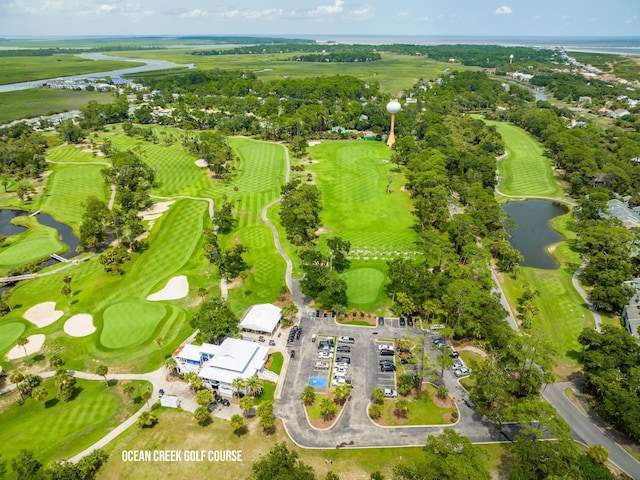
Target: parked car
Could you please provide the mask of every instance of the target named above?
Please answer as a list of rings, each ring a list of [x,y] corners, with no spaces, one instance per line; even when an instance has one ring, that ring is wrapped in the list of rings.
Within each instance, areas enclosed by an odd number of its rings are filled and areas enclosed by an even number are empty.
[[[434,334],[438,332],[438,330],[439,330],[445,327],[445,325],[441,324],[435,324],[431,326],[430,329],[431,334]]]
[[[295,358],[295,350],[291,350],[290,355],[291,358]]]
[[[414,321],[412,317],[408,317],[407,320],[407,324],[409,327],[413,327],[414,325]]]
[[[318,358],[322,358],[326,359],[331,358],[331,353],[323,350],[318,352]]]
[[[311,342],[314,343],[316,342],[317,336],[316,334],[313,334],[311,338]]]
[[[341,336],[338,338],[338,342],[351,344],[355,343],[355,339],[352,337],[345,336]]]
[[[384,396],[387,398],[396,398],[398,395],[397,391],[393,389],[385,388],[384,391]]]
[[[440,347],[446,345],[446,343],[443,338],[439,337],[437,338],[435,338],[432,342],[435,346],[439,348]]]
[[[340,356],[336,358],[336,362],[341,363],[345,363],[350,364],[351,359],[349,358],[351,357],[344,356]]]
[[[380,350],[380,352],[379,352],[381,356],[394,356],[394,351],[392,350],[382,349],[384,350]]]
[[[393,364],[384,364],[380,366],[380,370],[384,372],[388,372],[395,371],[396,369],[395,365]]]
[[[275,340],[271,339],[270,341],[269,339],[269,346],[275,346],[276,344]]]
[[[399,319],[399,323],[401,327],[404,327],[406,324],[405,318],[402,317]]]
[[[338,352],[346,353],[350,353],[351,349],[350,346],[346,345],[339,345],[336,350]]]
[[[389,344],[378,344],[379,351],[380,350],[393,350],[393,345]]]
[[[212,402],[207,405],[208,410],[211,412],[215,411],[217,407],[217,403],[213,402]]]
[[[394,364],[394,361],[391,359],[382,359],[380,360],[379,361],[379,365],[390,364]]]
[[[471,371],[472,370],[466,367],[458,367],[453,370],[453,372],[456,377],[460,377],[470,375]]]
[[[259,342],[265,342],[265,337],[263,336],[259,336],[258,339]]]
[[[385,321],[383,316],[379,316],[378,319],[378,325],[380,326],[384,326],[384,323]]]
[[[349,364],[345,362],[337,362],[336,361],[335,366],[339,368],[343,368],[345,369],[349,367]]]
[[[226,407],[230,406],[230,401],[228,399],[224,399],[224,397],[221,401],[222,405]]]
[[[329,369],[330,365],[329,362],[323,361],[319,361],[315,362],[315,368],[318,369]]]

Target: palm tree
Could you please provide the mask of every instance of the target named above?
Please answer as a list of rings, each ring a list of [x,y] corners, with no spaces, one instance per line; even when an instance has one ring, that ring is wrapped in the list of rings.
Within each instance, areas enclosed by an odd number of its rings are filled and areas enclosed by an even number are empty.
[[[315,396],[316,394],[314,389],[311,385],[307,385],[303,390],[301,394],[301,398],[305,405],[312,405],[315,401]]]
[[[197,289],[197,295],[202,299],[203,303],[204,301],[208,295],[210,293],[208,289],[204,287],[201,287]]]
[[[377,387],[372,390],[371,394],[371,398],[374,403],[380,405],[384,403],[384,392],[381,387]]]
[[[149,410],[144,410],[141,414],[138,419],[138,424],[143,428],[149,428],[153,426],[158,420],[156,416]]]
[[[51,367],[55,369],[57,369],[63,366],[65,362],[64,361],[59,354],[53,353],[49,358],[49,362]]]
[[[48,395],[48,390],[43,386],[39,386],[32,390],[32,397],[37,401],[42,401],[43,407],[45,407],[45,401]]]
[[[166,359],[164,363],[164,367],[169,371],[170,375],[174,375],[176,371],[177,367],[177,363],[175,359],[176,358],[170,357]]]
[[[247,394],[253,397],[260,394],[263,390],[263,384],[261,380],[256,376],[252,376],[244,381],[244,386],[246,390]]]
[[[234,396],[235,394],[239,399],[240,395],[242,389],[243,390],[245,386],[245,381],[242,377],[238,377],[232,380],[232,388],[234,392]]]
[[[147,406],[148,408],[149,406],[149,399],[151,398],[152,394],[152,388],[149,386],[147,386],[141,395],[142,399],[146,402]]]
[[[372,419],[375,419],[379,418],[382,414],[382,410],[380,405],[375,403],[374,403],[372,404],[371,404],[368,411],[369,415]]]
[[[161,358],[161,363],[164,356],[162,347],[164,342],[162,338],[160,337],[158,337],[154,340],[159,349]]]
[[[96,368],[95,370],[95,374],[101,376],[105,379],[105,380],[106,385],[108,388],[109,384],[106,376],[108,372],[108,368],[107,366],[103,364],[99,364]]]
[[[328,419],[337,413],[338,409],[337,406],[333,400],[327,397],[323,397],[320,401],[320,414],[326,419]]]
[[[194,417],[198,423],[202,426],[206,425],[210,419],[210,412],[207,408],[203,406],[200,406],[195,409],[194,413]]]
[[[439,387],[438,386],[437,393],[438,398],[443,399],[445,399],[449,393],[449,391],[447,387],[443,385]]]
[[[254,400],[250,396],[246,396],[242,398],[241,398],[239,402],[239,406],[243,411],[245,417],[247,416],[249,411],[254,407]]]
[[[231,416],[230,420],[230,424],[232,428],[232,431],[237,435],[239,435],[241,430],[242,430],[245,425],[245,421],[243,417],[239,414],[235,414]]]
[[[69,275],[65,275],[63,279],[64,284],[61,290],[61,293],[67,298],[68,306],[70,306],[71,299],[72,293],[71,285],[72,277]]]
[[[20,383],[24,380],[24,376],[21,372],[17,371],[13,371],[9,377],[10,382],[16,385],[16,387],[20,394],[22,400],[24,400],[24,397],[23,392],[20,386]]]
[[[7,290],[3,292],[1,296],[1,300],[6,304],[10,312],[12,309],[12,307],[9,301],[12,295],[12,292],[9,290]]]
[[[212,402],[213,398],[211,391],[205,388],[197,392],[196,397],[196,402],[201,406],[205,406]]]
[[[127,395],[129,399],[132,399],[132,396],[135,391],[135,387],[133,383],[131,382],[126,382],[122,384],[122,388],[123,392]]]
[[[408,400],[404,398],[401,398],[396,401],[395,409],[394,407],[395,412],[398,417],[406,417],[407,414],[409,409],[409,404]]]
[[[21,336],[16,340],[16,344],[23,347],[25,355],[26,358],[28,355],[27,351],[26,346],[29,342],[29,339],[23,336]]]
[[[260,422],[259,420],[260,425],[263,429],[266,432],[270,430],[274,427],[275,421],[274,415],[270,413],[266,413],[260,417]]]

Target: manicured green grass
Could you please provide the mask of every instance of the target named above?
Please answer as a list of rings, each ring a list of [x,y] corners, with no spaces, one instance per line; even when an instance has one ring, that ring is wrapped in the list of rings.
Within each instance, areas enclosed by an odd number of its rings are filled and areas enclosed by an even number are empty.
[[[8,348],[13,346],[15,342],[22,334],[25,330],[26,327],[24,323],[18,322],[11,322],[0,325],[0,351]]]
[[[149,338],[166,313],[164,305],[158,303],[146,301],[127,301],[111,305],[103,312],[103,328],[100,337],[100,341],[105,348],[115,349],[142,344]]]
[[[359,305],[369,305],[376,301],[381,294],[383,294],[382,290],[385,280],[385,276],[380,270],[373,268],[358,268],[356,269],[351,269],[343,275],[348,287],[347,292],[350,304],[357,307]]]
[[[296,54],[242,55],[221,55],[201,56],[191,55],[192,50],[183,50],[171,49],[140,52],[118,52],[113,55],[164,59],[184,64],[195,63],[200,70],[218,69],[251,70],[260,78],[266,80],[279,79],[285,76],[293,78],[303,78],[313,76],[340,75],[352,75],[366,82],[379,83],[382,90],[393,94],[411,87],[420,79],[433,79],[441,75],[446,68],[458,70],[478,70],[478,68],[436,62],[423,56],[398,55],[381,52],[382,57],[381,61],[361,63],[319,63],[287,61]]]
[[[114,101],[113,93],[79,91],[40,88],[0,93],[0,125],[17,119],[37,117],[72,110],[76,110],[85,106],[91,101],[95,101],[100,104],[110,103]]]
[[[280,352],[275,352],[270,355],[272,359],[272,361],[269,367],[269,370],[279,375],[281,371],[283,364],[284,359],[282,353]]]
[[[46,57],[33,56],[15,57],[0,57],[0,70],[3,74],[0,80],[0,84],[4,84],[42,79],[47,79],[78,74],[98,72],[135,67],[143,64],[138,63],[104,60],[97,61],[81,58],[71,54],[58,54]]]
[[[64,244],[58,240],[57,231],[53,228],[42,225],[37,221],[35,217],[23,216],[18,216],[13,221],[14,224],[26,227],[27,231],[8,237],[6,241],[0,246],[0,272],[5,272],[11,268],[28,263],[55,253],[63,253],[66,249]]]
[[[265,402],[273,402],[275,398],[275,394],[276,384],[269,382],[263,382],[263,389],[261,393],[254,398],[255,406]]]
[[[314,174],[315,181],[322,193],[322,206],[321,219],[326,233],[321,236],[320,247],[326,250],[326,239],[336,235],[351,243],[351,254],[353,259],[350,272],[344,275],[348,283],[349,305],[365,309],[375,309],[385,305],[386,299],[382,286],[386,273],[386,261],[413,251],[417,237],[412,227],[415,221],[411,214],[412,208],[409,194],[400,190],[405,181],[402,175],[393,171],[389,159],[391,151],[385,144],[378,142],[350,141],[326,141],[309,149],[309,157],[318,162],[307,166]],[[389,175],[393,178],[390,194],[386,192]],[[376,270],[381,274],[374,274]]]
[[[53,378],[43,382],[49,393],[44,405],[30,398],[22,405],[14,403],[0,413],[0,442],[2,446],[3,460],[9,460],[15,457],[22,448],[33,451],[36,459],[45,464],[57,459],[66,459],[78,453],[101,438],[141,406],[123,397],[118,387],[114,386],[107,388],[103,381],[76,380],[76,390],[74,398],[68,402],[62,402],[55,398],[56,390]],[[139,396],[147,382],[135,381],[137,392],[134,396]]]
[[[45,212],[53,216],[59,221],[67,224],[76,230],[82,222],[84,210],[83,204],[89,196],[94,196],[106,204],[109,199],[110,191],[100,172],[105,167],[98,165],[52,165],[52,171],[45,194],[39,206]]]
[[[557,197],[562,196],[562,191],[551,169],[551,161],[545,154],[545,149],[540,143],[524,130],[508,123],[484,120],[489,125],[494,126],[503,138],[508,156],[498,163],[500,178],[499,190],[506,195],[523,195],[537,197]]]
[[[381,418],[386,426],[423,425],[441,425],[451,423],[444,419],[444,415],[456,411],[456,408],[444,408],[436,406],[433,400],[436,390],[432,385],[427,385],[423,391],[420,400],[414,399],[409,399],[409,409],[405,418],[399,418],[394,414],[394,410],[397,400],[393,400],[385,399]]]
[[[467,366],[473,369],[482,361],[484,357],[477,353],[469,351],[461,350],[463,351],[459,351],[460,357]]]
[[[320,404],[322,399],[326,397],[324,394],[316,392],[314,403],[305,407],[308,416],[310,420],[319,420],[323,418],[321,414]]]

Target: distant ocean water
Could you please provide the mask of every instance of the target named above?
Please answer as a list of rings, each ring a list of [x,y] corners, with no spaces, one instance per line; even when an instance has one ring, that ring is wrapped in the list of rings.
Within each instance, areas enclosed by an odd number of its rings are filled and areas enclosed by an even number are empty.
[[[546,47],[561,47],[568,51],[581,51],[635,55],[640,55],[640,36],[630,37],[579,37],[539,36],[419,36],[415,35],[399,36],[345,35],[297,35],[291,37],[311,39],[322,42],[330,41],[339,43],[376,45],[397,43],[423,45],[462,44],[485,44],[511,46]]]

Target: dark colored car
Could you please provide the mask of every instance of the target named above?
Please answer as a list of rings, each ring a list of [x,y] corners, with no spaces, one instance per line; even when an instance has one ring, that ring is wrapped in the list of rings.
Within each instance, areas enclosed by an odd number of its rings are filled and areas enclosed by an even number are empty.
[[[394,355],[394,351],[392,350],[382,349],[384,350],[380,350],[379,352],[381,356],[392,356]]]
[[[393,360],[389,359],[383,359],[379,360],[379,365],[389,364],[393,364],[394,363]]]
[[[400,326],[404,327],[406,324],[405,318],[400,317],[399,322]]]
[[[388,372],[395,371],[396,369],[395,365],[391,364],[383,364],[385,365],[381,365],[380,370],[384,372]]]
[[[350,364],[351,359],[350,358],[350,357],[345,356],[341,356],[336,358],[336,363],[346,363]]]
[[[208,404],[207,407],[210,412],[213,412],[217,407],[217,403],[213,402],[212,402]]]
[[[219,394],[215,393],[214,396],[214,400],[219,403],[222,402],[223,399],[222,398]]]
[[[228,399],[222,399],[221,401],[222,405],[227,407],[230,406],[230,403]]]
[[[385,321],[383,316],[379,316],[378,319],[378,325],[380,326],[384,326],[384,323]]]
[[[290,355],[291,358],[295,358],[295,350],[291,350]]]
[[[407,324],[409,327],[413,327],[414,323],[413,318],[409,317],[408,319],[407,317]]]
[[[339,345],[336,350],[337,352],[350,353],[351,350],[349,346],[345,345]]]

